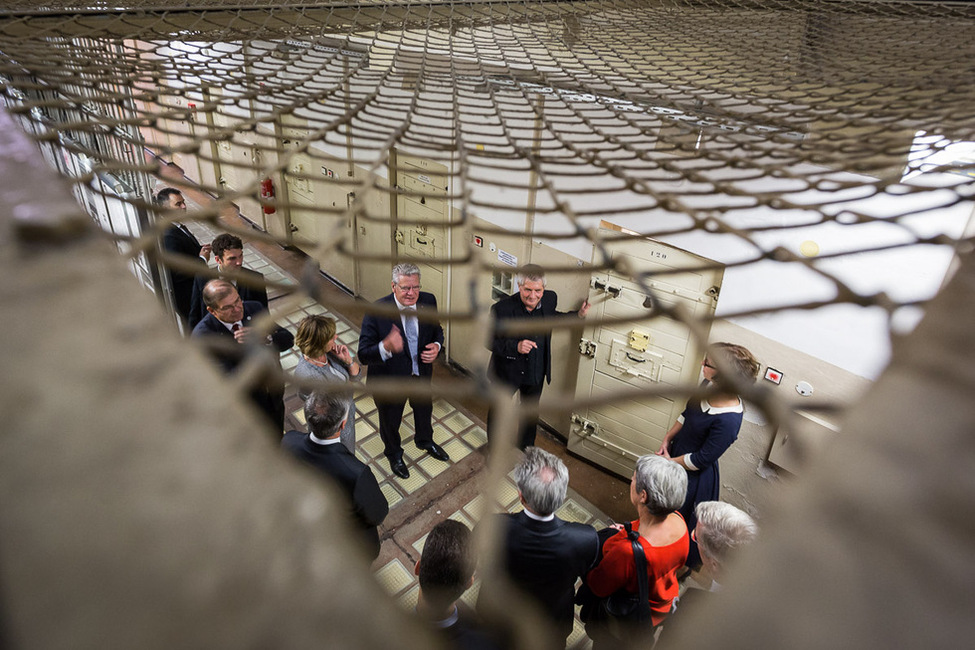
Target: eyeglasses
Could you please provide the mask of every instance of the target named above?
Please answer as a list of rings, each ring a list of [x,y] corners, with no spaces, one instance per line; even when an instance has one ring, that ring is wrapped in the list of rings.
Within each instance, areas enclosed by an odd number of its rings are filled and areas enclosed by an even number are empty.
[[[422,286],[418,284],[419,285],[408,286],[396,285],[399,290],[404,293],[418,292]]]
[[[238,294],[237,298],[234,302],[214,308],[217,311],[226,311],[237,307],[242,304],[242,300]]]
[[[709,360],[706,358],[702,361],[702,365],[707,368],[712,369],[716,369],[716,366],[712,365]]]
[[[695,528],[691,530],[690,535],[690,539],[696,543],[697,542],[696,531],[696,525]]]

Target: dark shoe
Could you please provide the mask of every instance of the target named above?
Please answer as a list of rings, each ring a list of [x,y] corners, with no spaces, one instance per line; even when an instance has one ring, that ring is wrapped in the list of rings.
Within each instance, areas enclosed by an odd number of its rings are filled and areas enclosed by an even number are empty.
[[[446,462],[450,460],[449,456],[446,451],[435,442],[431,442],[421,446],[418,445],[419,448],[428,452],[433,457],[438,460]]]
[[[403,479],[408,479],[410,475],[408,468],[402,458],[390,459],[390,466],[393,473],[397,476]]]

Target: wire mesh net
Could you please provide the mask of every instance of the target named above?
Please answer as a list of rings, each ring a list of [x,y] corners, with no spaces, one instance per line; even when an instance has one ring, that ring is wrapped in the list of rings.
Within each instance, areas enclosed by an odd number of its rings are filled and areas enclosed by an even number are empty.
[[[388,292],[390,265],[407,259],[422,267],[424,289],[439,297],[448,356],[471,374],[437,390],[449,398],[487,397],[512,435],[520,409],[492,389],[486,370],[493,301],[516,290],[513,276],[528,263],[543,264],[565,310],[588,298],[594,306],[584,324],[570,318],[556,327],[554,386],[545,390],[545,416],[582,454],[625,476],[637,455],[653,452],[685,400],[700,393],[698,365],[712,332],[724,322],[859,376],[876,376],[884,365],[890,338],[911,328],[961,252],[970,252],[975,143],[975,84],[970,83],[975,9],[963,3],[714,1],[235,3],[200,0],[194,3],[7,3],[0,13],[0,95],[50,161],[69,179],[79,200],[130,260],[142,283],[165,295],[168,267],[194,273],[194,265],[160,249],[158,241],[174,219],[210,229],[230,210],[260,227],[237,231],[250,239],[296,247],[308,254],[307,274],[268,283],[284,295],[271,309],[277,317],[313,298],[338,314],[354,304],[319,291],[318,268],[370,301]],[[766,383],[736,386],[774,424],[788,420],[798,409],[829,411],[850,401],[841,391],[811,399],[771,388],[782,373],[765,359]],[[152,202],[156,190],[173,184],[194,198],[195,210],[177,214]],[[253,363],[240,381],[261,381],[262,370]],[[497,464],[491,480],[502,486],[504,469]],[[368,385],[358,392],[389,394]]]
[[[450,358],[474,373],[457,394],[483,391],[486,353],[474,349],[490,337],[489,305],[513,289],[512,274],[530,261],[545,264],[566,302],[637,297],[634,309],[601,308],[586,326],[612,328],[609,364],[619,376],[639,379],[622,389],[580,394],[569,381],[547,397],[554,410],[645,397],[683,399],[697,390],[698,373],[680,360],[702,352],[712,320],[729,320],[864,376],[875,376],[885,361],[887,339],[915,323],[921,307],[936,293],[958,249],[969,247],[973,160],[972,8],[965,4],[890,2],[671,2],[285,3],[113,3],[9,4],[0,16],[3,99],[127,255],[147,286],[162,286],[152,260],[179,267],[180,259],[157,251],[157,240],[175,215],[151,203],[168,160],[183,170],[182,186],[212,197],[188,218],[209,222],[231,206],[262,229],[266,240],[301,247],[323,271],[369,300],[386,293],[390,264],[407,258],[422,265],[425,286],[440,296]],[[792,402],[744,385],[740,389],[776,419],[784,417]],[[679,324],[687,336],[658,354],[647,348],[671,336],[662,322]],[[579,346],[584,365],[600,344],[595,329]],[[678,279],[689,275],[709,278],[694,296]],[[631,457],[653,446],[646,440],[623,450]],[[591,422],[580,416],[569,424],[585,435]],[[671,248],[632,252],[651,241]],[[312,280],[298,282],[317,297]]]

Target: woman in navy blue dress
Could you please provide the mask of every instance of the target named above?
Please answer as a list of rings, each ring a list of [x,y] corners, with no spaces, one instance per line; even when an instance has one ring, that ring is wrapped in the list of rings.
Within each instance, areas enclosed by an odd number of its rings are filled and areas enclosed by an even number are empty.
[[[719,500],[720,484],[718,460],[736,439],[740,429],[744,410],[742,400],[733,392],[716,392],[701,400],[691,400],[678,420],[666,435],[657,453],[674,461],[686,469],[688,474],[687,498],[679,511],[686,521],[689,531],[696,525],[695,507],[698,502]],[[702,363],[705,382],[714,383],[719,390],[744,383],[753,383],[757,378],[760,365],[751,352],[742,346],[728,343],[716,343],[709,346],[707,355]],[[689,568],[697,568],[701,562],[696,543],[692,542],[687,564]],[[725,372],[732,375],[727,383],[722,380]]]

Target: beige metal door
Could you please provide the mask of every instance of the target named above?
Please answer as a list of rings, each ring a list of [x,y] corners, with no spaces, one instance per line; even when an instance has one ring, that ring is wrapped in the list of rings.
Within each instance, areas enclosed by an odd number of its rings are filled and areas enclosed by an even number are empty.
[[[445,305],[447,300],[446,267],[438,261],[447,258],[447,167],[433,161],[402,155],[397,155],[397,186],[409,192],[422,192],[423,196],[400,194],[397,198],[397,227],[395,235],[398,259],[415,263],[420,269],[423,290],[433,294],[441,305]]]
[[[461,259],[467,255],[472,247],[483,263],[497,267],[492,273],[486,273],[479,264],[462,264],[452,269],[450,303],[457,311],[464,311],[471,302],[472,285],[478,303],[488,305],[514,292],[514,266],[528,264],[530,240],[520,233],[486,233],[495,226],[475,217],[471,233],[452,238],[452,258]],[[488,367],[490,342],[484,339],[485,333],[472,322],[459,321],[451,324],[447,338],[447,350],[450,360],[472,371]],[[481,237],[481,247],[474,247],[472,243],[473,236]]]
[[[391,255],[391,243],[392,239],[390,199],[387,182],[380,180],[380,188],[360,192],[354,196],[349,196],[354,206],[355,249],[358,255],[355,261],[356,275],[354,290],[356,294],[370,301],[378,299],[390,293],[391,288],[390,267],[388,259]],[[366,171],[356,167],[356,174],[366,175]]]
[[[614,272],[600,272],[592,275],[590,323],[602,318],[641,318],[637,322],[618,325],[587,326],[580,344],[576,394],[579,399],[602,398],[657,386],[692,385],[700,379],[700,363],[705,350],[681,323],[655,314],[654,302],[640,285]],[[615,402],[576,410],[571,414],[569,450],[621,476],[630,476],[638,456],[657,451],[666,432],[683,410],[685,400],[660,397],[649,397]],[[651,273],[647,282],[660,304],[680,305],[694,320],[708,328],[701,319],[714,313],[724,269],[695,270],[683,273],[658,275],[662,272],[704,266],[708,261],[682,250],[645,238],[612,246],[613,257],[626,256],[635,272]]]
[[[312,168],[311,158],[306,153],[291,153],[285,176],[288,206],[291,239],[294,244],[311,251],[320,240],[319,222],[326,217],[316,211],[315,193],[311,176]]]
[[[180,168],[188,179],[197,183],[201,182],[200,163],[197,156],[201,145],[198,143],[195,123],[191,120],[183,119],[183,114],[179,118],[168,120],[170,131],[169,141],[173,149],[172,162]],[[176,98],[175,104],[190,111],[195,110],[196,102],[188,102],[183,98]]]
[[[261,206],[256,198],[261,162],[261,151],[251,144],[222,141],[217,146],[220,163],[221,177],[219,181],[228,193],[247,192],[233,198],[242,215],[266,229],[265,219]]]

